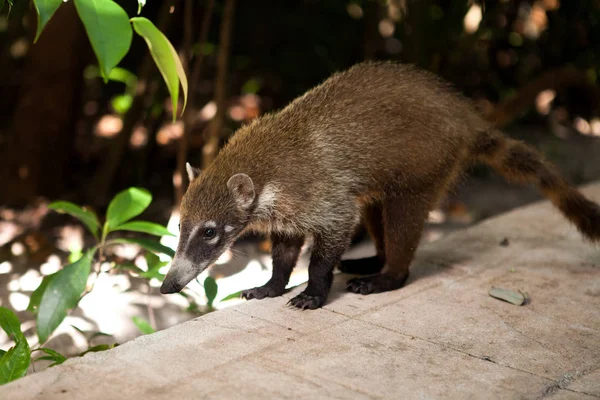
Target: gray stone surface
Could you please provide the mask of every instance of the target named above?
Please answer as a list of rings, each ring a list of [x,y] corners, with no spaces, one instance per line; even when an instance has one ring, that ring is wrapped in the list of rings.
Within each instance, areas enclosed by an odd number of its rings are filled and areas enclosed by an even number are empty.
[[[548,203],[540,203],[509,213],[420,248],[407,286],[395,292],[364,296],[344,292],[345,276],[337,275],[328,304],[319,311],[301,311],[287,308],[286,301],[303,287],[293,289],[280,298],[248,302],[137,339],[106,352],[90,354],[1,387],[0,399],[192,399],[233,398],[256,399],[275,398],[330,399],[513,398],[600,399],[600,249],[583,242],[576,230],[568,225]],[[527,292],[531,300],[521,308],[492,298],[487,294],[492,285]],[[600,201],[600,183],[584,189],[590,197]],[[499,246],[504,237],[509,239],[509,246]]]

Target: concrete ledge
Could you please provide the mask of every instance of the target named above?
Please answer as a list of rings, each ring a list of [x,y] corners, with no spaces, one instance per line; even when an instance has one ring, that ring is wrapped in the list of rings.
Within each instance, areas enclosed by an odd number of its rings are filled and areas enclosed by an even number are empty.
[[[278,398],[391,398],[543,398],[572,399],[600,398],[600,249],[584,243],[578,233],[547,203],[540,203],[512,212],[420,248],[408,285],[394,292],[365,296],[346,293],[343,289],[347,276],[337,275],[328,304],[323,309],[303,312],[285,307],[285,301],[303,288],[298,288],[280,298],[248,302],[136,339],[107,352],[93,353],[4,386],[0,391],[2,399],[159,399],[240,398],[251,399]],[[520,308],[489,297],[487,293],[492,285],[528,292],[532,302]],[[588,196],[600,202],[600,183],[585,188]],[[507,247],[498,245],[505,237],[510,241]]]

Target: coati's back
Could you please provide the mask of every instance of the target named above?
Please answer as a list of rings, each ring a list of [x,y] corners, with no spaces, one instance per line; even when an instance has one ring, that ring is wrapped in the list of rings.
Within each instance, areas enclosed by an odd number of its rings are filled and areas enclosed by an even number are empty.
[[[340,196],[378,196],[382,190],[397,182],[400,175],[402,184],[409,185],[416,181],[437,179],[438,172],[455,166],[457,158],[464,158],[467,144],[471,142],[475,131],[483,129],[484,123],[467,101],[434,76],[409,66],[389,63],[364,63],[335,75],[294,101],[279,113],[264,116],[239,130],[221,152],[210,169],[223,179],[238,171],[245,171],[259,186],[275,180],[281,196],[289,194],[285,203],[297,216],[302,209],[322,209],[313,203]]]

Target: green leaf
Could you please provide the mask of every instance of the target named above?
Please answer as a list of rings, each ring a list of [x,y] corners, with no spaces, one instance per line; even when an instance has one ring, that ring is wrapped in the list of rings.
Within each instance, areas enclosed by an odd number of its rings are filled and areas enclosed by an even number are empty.
[[[163,33],[155,27],[153,23],[147,19],[142,17],[134,17],[131,21],[136,32],[145,39],[151,54],[168,88],[171,97],[173,110],[173,121],[175,121],[177,112],[177,107],[179,95],[179,84],[183,87],[184,103],[182,113],[186,106],[188,91],[188,82],[181,62],[177,53],[169,41]]]
[[[43,278],[42,282],[40,284],[31,295],[29,304],[26,310],[34,314],[37,314],[42,297],[50,281],[55,274],[53,274]]]
[[[127,113],[133,103],[133,97],[127,93],[122,95],[117,95],[111,99],[111,105],[118,114],[123,115]]]
[[[54,350],[47,348],[39,348],[34,351],[42,351],[49,355],[37,359],[40,360],[50,360],[55,362],[52,365],[57,365],[62,363],[67,360],[67,358]]]
[[[26,374],[31,361],[30,349],[27,342],[24,338],[17,341],[15,346],[10,348],[2,357],[0,360],[0,385],[7,383],[22,377]]]
[[[5,350],[1,350],[0,348],[0,360],[7,352]]]
[[[140,14],[142,9],[146,4],[146,0],[138,0],[138,9],[137,14]]]
[[[59,201],[49,204],[48,208],[52,209],[58,212],[66,213],[71,215],[78,219],[83,223],[84,223],[97,240],[98,238],[98,232],[100,225],[98,218],[94,212],[81,207],[73,203],[65,201]]]
[[[79,356],[83,356],[88,353],[93,352],[98,352],[108,350],[118,346],[120,344],[116,343],[113,343],[115,344],[102,344],[94,346],[79,354]]]
[[[145,254],[145,258],[148,265],[148,270],[139,274],[144,278],[149,279],[155,278],[161,281],[163,280],[165,275],[159,272],[161,268],[169,264],[169,262],[165,262],[160,260],[160,258],[150,251]]]
[[[157,253],[162,253],[167,255],[172,258],[174,257],[175,251],[170,248],[159,243],[148,239],[130,238],[119,238],[115,239],[111,239],[111,243],[131,243],[136,244],[147,250]]]
[[[125,222],[139,215],[148,207],[152,200],[152,195],[146,190],[141,188],[133,187],[120,192],[113,198],[108,207],[106,225],[109,232]]]
[[[132,38],[132,31],[127,13],[115,2],[111,0],[74,0],[77,11],[83,23],[91,43],[93,49],[98,59],[101,72],[105,82],[107,82],[110,72],[122,59],[128,51],[130,47]]]
[[[239,299],[243,291],[243,290],[231,294],[227,296],[220,300],[220,302],[222,302],[234,299]]]
[[[133,316],[132,320],[136,326],[140,331],[143,334],[147,334],[156,333],[155,329],[151,326],[149,322],[142,318],[137,316]]]
[[[145,221],[132,221],[127,223],[120,225],[112,229],[112,231],[116,231],[120,230],[140,232],[158,236],[176,236],[170,232],[163,226],[159,224],[154,223]]]
[[[492,297],[505,301],[518,306],[522,305],[525,301],[525,297],[522,293],[509,290],[497,287],[492,287],[488,294]]]
[[[217,295],[218,291],[218,286],[214,278],[213,278],[209,276],[204,280],[204,288],[207,299],[207,303],[209,307],[212,306],[213,303]]]
[[[63,0],[34,0],[34,4],[37,12],[37,29],[35,38],[33,43],[36,43],[40,35],[47,23],[60,5],[63,3]]]
[[[42,296],[38,310],[37,317],[37,331],[40,343],[44,343],[55,329],[59,326],[66,316],[68,310],[76,307],[85,288],[90,271],[95,249],[87,251],[81,259],[74,263],[67,265],[61,270],[54,274]]]
[[[7,308],[3,307],[0,307],[0,326],[6,333],[9,337],[15,340],[23,339],[24,341],[24,336],[21,330],[21,325],[19,320],[15,313]]]

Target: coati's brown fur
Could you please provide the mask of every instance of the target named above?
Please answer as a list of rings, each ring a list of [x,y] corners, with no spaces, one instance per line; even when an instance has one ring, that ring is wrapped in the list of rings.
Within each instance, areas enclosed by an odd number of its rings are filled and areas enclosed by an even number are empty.
[[[241,234],[250,229],[270,234],[273,242],[273,277],[267,284],[244,292],[246,299],[282,295],[306,235],[314,238],[307,289],[290,302],[296,307],[313,309],[323,305],[330,289],[333,269],[338,266],[362,213],[377,250],[377,257],[343,263],[341,269],[352,272],[370,272],[376,275],[349,280],[348,287],[353,292],[365,294],[400,288],[405,281],[429,211],[471,163],[485,162],[511,182],[535,184],[591,242],[600,242],[600,208],[567,183],[535,150],[492,129],[468,101],[434,76],[406,65],[370,62],[360,64],[335,75],[294,101],[280,112],[264,116],[239,129],[210,166],[201,173],[190,167],[192,181],[181,205],[181,238],[175,259],[161,290],[165,293],[178,291],[210,264]]]

